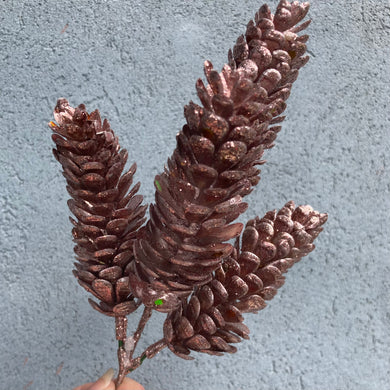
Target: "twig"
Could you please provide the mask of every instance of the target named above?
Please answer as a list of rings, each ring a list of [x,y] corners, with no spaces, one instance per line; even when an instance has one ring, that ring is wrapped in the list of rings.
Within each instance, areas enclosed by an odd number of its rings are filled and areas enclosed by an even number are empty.
[[[117,388],[119,387],[127,373],[131,372],[136,368],[141,365],[146,356],[146,352],[139,357],[132,359],[136,347],[147,322],[150,318],[152,313],[152,308],[145,307],[141,317],[137,328],[132,337],[127,338],[127,318],[123,316],[115,317],[116,325],[116,338],[118,341],[118,357],[119,369],[117,378],[115,382]]]
[[[124,347],[127,339],[127,318],[123,316],[119,317],[115,317],[116,333],[116,338],[118,341],[118,351],[117,351],[119,367],[118,376],[116,380],[116,387],[119,387],[123,380],[126,374],[126,367],[128,364],[128,356]]]
[[[152,308],[148,307],[145,306],[140,320],[137,329],[133,335],[132,338],[133,339],[132,348],[129,352],[129,359],[131,360],[138,342],[140,338],[146,324],[150,318],[152,314]]]
[[[152,358],[158,353],[166,347],[167,345],[166,341],[163,338],[155,343],[149,346],[141,355],[136,358],[135,358],[130,361],[130,365],[126,373],[132,372],[133,371],[141,365],[146,358],[150,359]]]

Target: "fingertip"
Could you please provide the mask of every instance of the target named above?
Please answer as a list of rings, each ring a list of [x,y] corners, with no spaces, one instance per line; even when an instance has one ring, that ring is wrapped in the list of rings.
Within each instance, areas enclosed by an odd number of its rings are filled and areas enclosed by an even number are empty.
[[[120,386],[118,390],[145,390],[143,386],[134,380],[126,377],[125,376],[124,380]]]
[[[92,382],[87,383],[76,387],[72,390],[89,390],[91,385],[94,383]]]
[[[114,371],[111,367],[107,372],[100,377],[88,390],[111,390],[115,388],[112,388],[112,380],[114,376]]]

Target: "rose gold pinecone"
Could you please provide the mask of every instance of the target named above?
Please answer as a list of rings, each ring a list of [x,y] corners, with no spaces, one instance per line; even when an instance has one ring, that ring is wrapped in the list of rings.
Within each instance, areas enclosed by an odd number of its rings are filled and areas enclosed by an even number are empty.
[[[288,202],[281,210],[269,212],[261,219],[257,218],[248,222],[242,236],[241,249],[237,240],[232,253],[215,273],[215,278],[207,284],[196,289],[187,303],[177,310],[169,314],[164,325],[164,335],[170,349],[177,355],[186,359],[190,358],[190,350],[216,355],[226,352],[232,353],[237,350],[232,344],[249,338],[249,330],[243,322],[243,313],[256,312],[266,306],[265,300],[271,300],[284,282],[284,273],[294,264],[314,249],[313,241],[322,230],[322,226],[326,221],[328,215],[319,213],[308,206],[295,207],[293,202]]]
[[[305,56],[307,35],[297,36],[298,32],[306,28],[309,22],[296,26],[308,12],[308,4],[304,3],[281,1],[274,17],[267,6],[261,7],[253,21],[249,22],[245,36],[241,36],[229,55],[229,65],[225,65],[221,73],[214,70],[212,64],[206,60],[204,71],[209,85],[205,86],[200,79],[196,85],[198,96],[204,107],[191,102],[184,110],[187,123],[177,137],[177,146],[163,173],[155,178],[156,195],[155,202],[150,209],[150,219],[145,227],[141,228],[134,247],[136,261],[133,265],[133,275],[130,275],[134,294],[152,307],[156,301],[164,303],[157,310],[169,312],[178,307],[181,299],[188,297],[194,289],[211,282],[214,272],[232,256],[233,247],[226,241],[239,236],[243,227],[242,223],[230,223],[247,209],[247,204],[242,201],[242,197],[250,193],[259,180],[260,170],[255,166],[264,163],[261,159],[264,149],[271,148],[281,126],[275,125],[285,118],[279,115],[284,111],[291,88],[298,75],[298,71],[309,59]],[[169,291],[175,293],[169,297],[163,294]]]
[[[78,220],[70,219],[74,226],[72,232],[76,244],[75,248],[76,260],[74,273],[82,286],[100,300],[99,304],[90,300],[91,305],[97,310],[109,316],[126,315],[137,308],[129,287],[128,271],[134,258],[133,247],[136,231],[143,223],[146,206],[142,206],[142,195],[135,195],[139,188],[139,182],[129,191],[137,167],[134,163],[125,174],[121,175],[126,163],[128,155],[125,149],[120,149],[118,142],[106,119],[102,125],[100,116],[97,110],[88,115],[83,104],[76,108],[70,107],[66,99],[59,99],[53,113],[58,124],[51,122],[49,125],[55,133],[52,137],[57,147],[53,151],[56,158],[61,164],[68,185],[67,189],[72,198],[68,202],[68,206]]]

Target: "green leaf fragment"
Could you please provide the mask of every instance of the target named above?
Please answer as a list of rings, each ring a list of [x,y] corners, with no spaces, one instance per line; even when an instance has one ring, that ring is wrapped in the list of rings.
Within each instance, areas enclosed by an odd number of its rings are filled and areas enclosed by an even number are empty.
[[[118,344],[119,348],[123,348],[124,344],[125,343],[121,340],[118,340]]]
[[[142,355],[140,361],[141,365],[142,364],[144,360],[145,360],[147,356],[146,355]]]
[[[155,180],[155,185],[158,191],[161,192],[162,190],[162,188],[159,182],[157,181],[159,180]]]
[[[158,299],[154,301],[154,304],[157,306],[161,306],[163,304],[163,300],[162,299]]]

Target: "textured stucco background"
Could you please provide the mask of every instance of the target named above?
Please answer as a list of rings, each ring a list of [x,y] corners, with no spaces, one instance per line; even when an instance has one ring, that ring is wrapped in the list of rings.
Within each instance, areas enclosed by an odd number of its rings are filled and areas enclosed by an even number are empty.
[[[153,176],[161,171],[175,144],[175,134],[183,124],[183,105],[196,98],[194,83],[202,74],[203,60],[210,59],[218,70],[226,60],[226,54],[263,1],[259,0],[202,0],[86,1],[67,0],[15,1],[7,0],[0,2],[0,250],[0,390],[66,390],[96,378],[110,367],[116,367],[116,358],[113,321],[92,310],[87,301],[88,295],[77,283],[72,274],[73,255],[64,179],[51,153],[52,144],[48,125],[57,97],[66,96],[74,106],[84,101],[90,111],[99,108],[130,152],[129,162],[138,162],[137,180],[141,180],[146,202],[153,201]],[[260,184],[249,197],[250,206],[245,219],[283,205],[289,199],[329,213],[327,227],[317,241],[317,249],[289,272],[284,288],[263,312],[246,316],[252,339],[241,344],[236,355],[215,357],[199,354],[194,362],[182,361],[167,350],[145,364],[132,375],[149,390],[239,389],[244,390],[385,390],[390,388],[390,227],[389,115],[390,77],[390,1],[324,1],[312,0],[309,49],[312,58],[301,74],[288,103],[287,117],[275,148],[267,153]],[[146,329],[146,338],[152,343],[160,337],[163,316],[156,314]],[[274,10],[278,1],[268,0]],[[130,316],[130,327],[137,322]]]

